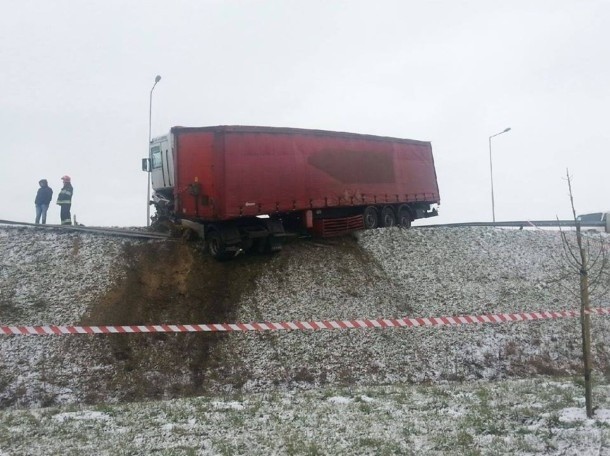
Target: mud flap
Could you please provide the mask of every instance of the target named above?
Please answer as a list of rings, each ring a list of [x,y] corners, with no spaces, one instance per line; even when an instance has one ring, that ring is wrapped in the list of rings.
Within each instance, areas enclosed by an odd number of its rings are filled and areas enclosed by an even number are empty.
[[[282,250],[282,239],[274,236],[269,236],[267,242],[267,248],[270,253],[273,253],[278,252]]]
[[[283,225],[281,221],[272,219],[266,219],[265,222],[266,227],[270,235],[270,236],[277,235],[282,235],[285,233]]]

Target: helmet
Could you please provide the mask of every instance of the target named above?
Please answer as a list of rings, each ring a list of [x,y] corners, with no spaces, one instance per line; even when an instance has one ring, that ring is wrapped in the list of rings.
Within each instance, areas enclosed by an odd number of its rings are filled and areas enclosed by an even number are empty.
[[[71,180],[70,176],[64,175],[65,176],[61,177],[62,180],[66,182],[70,182]]]

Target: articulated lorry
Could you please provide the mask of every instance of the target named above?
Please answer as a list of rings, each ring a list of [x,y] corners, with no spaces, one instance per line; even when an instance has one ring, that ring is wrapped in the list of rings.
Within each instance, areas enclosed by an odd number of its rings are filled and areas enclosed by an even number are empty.
[[[273,251],[281,250],[281,241],[287,234],[303,231],[322,237],[337,236],[357,230],[396,226],[409,227],[414,220],[437,215],[436,205],[441,203],[430,142],[359,134],[290,128],[234,126],[193,127],[173,127],[168,134],[151,140],[149,158],[143,160],[143,169],[151,173],[153,196],[151,203],[156,207],[155,221],[167,220],[180,225],[195,233],[206,242],[209,251],[216,259],[228,259],[238,252],[253,249]]]

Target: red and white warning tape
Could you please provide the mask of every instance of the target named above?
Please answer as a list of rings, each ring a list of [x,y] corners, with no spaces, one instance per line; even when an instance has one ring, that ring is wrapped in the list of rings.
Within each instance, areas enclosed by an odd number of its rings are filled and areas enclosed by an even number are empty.
[[[132,325],[110,326],[57,326],[53,325],[37,326],[0,326],[0,335],[53,335],[160,333],[211,332],[260,331],[293,330],[322,330],[376,328],[453,326],[467,324],[500,323],[576,317],[580,315],[578,310],[569,310],[565,311],[519,313],[507,314],[493,314],[474,316],[437,317],[421,318],[375,319],[341,320],[330,320],[302,322],[281,322],[277,323],[267,322],[258,323],[216,324],[190,324]],[[594,308],[589,310],[587,314],[610,315],[610,308]]]

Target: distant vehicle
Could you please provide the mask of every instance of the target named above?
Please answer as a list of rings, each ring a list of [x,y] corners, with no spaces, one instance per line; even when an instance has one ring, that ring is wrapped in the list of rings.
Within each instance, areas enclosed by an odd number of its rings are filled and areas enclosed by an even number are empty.
[[[600,212],[578,215],[577,217],[577,221],[581,222],[582,226],[588,230],[600,231],[610,233],[610,217],[608,217],[610,211],[606,212]]]
[[[275,251],[281,249],[281,239],[289,232],[307,231],[321,237],[335,236],[357,230],[396,226],[410,227],[413,220],[437,215],[436,205],[441,203],[431,146],[429,142],[360,134],[290,128],[232,126],[197,127],[173,127],[169,134],[151,140],[149,158],[143,160],[143,169],[151,173],[156,222],[166,220],[182,226],[198,234],[206,243],[209,251],[216,259],[228,259],[243,250]]]
[[[594,213],[584,214],[577,216],[577,220],[583,222],[605,222],[607,218],[607,212],[598,212]]]

